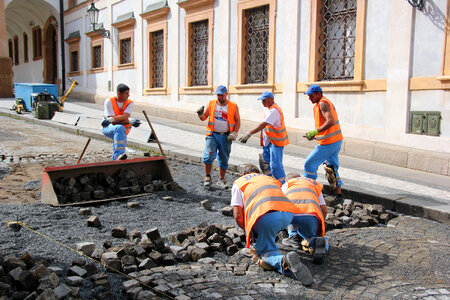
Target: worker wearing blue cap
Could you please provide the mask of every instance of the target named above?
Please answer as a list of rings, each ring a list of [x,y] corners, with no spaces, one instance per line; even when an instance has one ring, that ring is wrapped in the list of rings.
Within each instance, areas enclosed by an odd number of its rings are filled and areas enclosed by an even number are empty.
[[[237,137],[240,126],[240,119],[239,110],[236,103],[232,102],[227,99],[227,88],[223,85],[219,85],[216,90],[217,99],[209,101],[207,108],[203,106],[196,111],[201,121],[208,119],[208,123],[206,129],[206,142],[203,160],[205,172],[204,186],[210,188],[212,183],[211,174],[213,161],[218,157],[219,173],[219,178],[217,184],[220,188],[226,189],[228,186],[225,176],[228,166],[228,162],[231,149],[231,144]]]
[[[282,163],[284,146],[289,145],[289,140],[285,125],[283,113],[281,109],[274,101],[274,96],[272,92],[266,91],[258,98],[262,103],[264,107],[268,109],[265,114],[265,119],[257,126],[248,132],[238,140],[245,144],[252,134],[261,131],[260,143],[263,148],[263,152],[262,157],[260,154],[260,166],[263,172],[267,175],[271,175],[282,183],[285,181],[285,172]]]
[[[315,139],[318,143],[314,150],[310,153],[306,159],[304,167],[304,176],[313,179],[317,179],[317,170],[320,164],[324,163],[324,168],[326,172],[326,177],[330,185],[331,190],[335,190],[336,200],[342,200],[342,194],[341,187],[343,183],[340,179],[338,171],[339,163],[338,154],[342,146],[343,138],[336,110],[332,102],[323,96],[321,87],[316,84],[312,84],[305,93],[314,105],[314,109],[315,129],[307,132],[305,137],[309,140]]]

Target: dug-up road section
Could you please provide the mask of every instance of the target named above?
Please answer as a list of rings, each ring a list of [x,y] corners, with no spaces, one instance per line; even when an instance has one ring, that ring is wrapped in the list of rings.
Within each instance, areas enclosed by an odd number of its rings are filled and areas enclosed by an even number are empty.
[[[101,229],[87,227],[85,217],[78,215],[79,207],[53,207],[39,203],[42,167],[74,164],[85,143],[87,138],[48,127],[0,116],[0,158],[11,171],[0,175],[0,215],[2,223],[0,227],[0,253],[4,255],[29,253],[38,259],[44,259],[65,270],[80,256],[59,245],[54,241],[74,247],[76,243],[89,241],[101,246],[106,240],[118,245],[124,242],[111,237],[111,227],[123,226],[130,230],[144,231],[156,226],[164,238],[171,233],[193,227],[203,222],[230,225],[234,224],[233,218],[222,215],[221,209],[229,204],[231,192],[213,187],[210,192],[202,188],[203,170],[201,165],[168,159],[175,181],[185,190],[155,192],[147,196],[131,199],[140,203],[139,209],[130,210],[124,202],[117,201],[91,206],[92,212],[100,218],[103,225]],[[448,225],[424,219],[405,216],[399,216],[389,221],[388,226],[338,229],[327,232],[330,242],[330,254],[322,265],[313,265],[309,256],[301,254],[314,276],[314,284],[307,288],[295,281],[273,272],[260,269],[239,276],[226,270],[231,258],[224,254],[214,255],[215,264],[201,265],[192,262],[186,266],[180,263],[168,269],[165,279],[185,292],[184,296],[192,298],[257,299],[450,299],[450,229]],[[111,143],[92,139],[82,162],[89,162],[110,160]],[[8,229],[3,222],[17,219],[31,226],[35,230],[54,239],[50,240],[23,228],[19,233]],[[195,277],[206,284],[196,286],[198,290],[179,281],[190,272],[195,273]],[[114,288],[114,299],[126,299],[118,283]],[[200,202],[207,198],[212,204],[213,209],[208,211],[201,207]],[[108,273],[112,281],[121,282],[127,279]],[[163,201],[164,196],[172,196],[173,202]],[[229,174],[227,179],[231,182],[236,176]],[[137,149],[135,156],[144,154]],[[282,247],[283,252],[290,250]]]

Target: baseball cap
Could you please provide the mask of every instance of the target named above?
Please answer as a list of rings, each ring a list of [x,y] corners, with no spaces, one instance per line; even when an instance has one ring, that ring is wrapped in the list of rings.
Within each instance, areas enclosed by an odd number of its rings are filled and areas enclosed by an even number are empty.
[[[264,100],[268,98],[272,98],[273,100],[274,96],[272,93],[273,92],[265,91],[267,92],[263,92],[261,96],[258,98],[256,99],[260,100]]]
[[[320,86],[316,84],[312,84],[304,94],[307,94],[309,96],[313,94],[314,93],[318,92],[322,92],[322,90]]]
[[[218,95],[224,95],[222,94],[227,93],[227,88],[223,85],[219,85],[217,88],[215,93]]]

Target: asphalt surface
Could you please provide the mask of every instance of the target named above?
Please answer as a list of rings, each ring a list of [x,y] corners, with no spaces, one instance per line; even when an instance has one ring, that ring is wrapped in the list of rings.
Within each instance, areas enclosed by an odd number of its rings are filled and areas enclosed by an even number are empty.
[[[412,299],[448,299],[450,295],[450,267],[449,248],[450,226],[422,218],[399,216],[389,222],[388,226],[352,229],[340,229],[327,232],[330,242],[330,254],[322,265],[311,264],[311,257],[301,252],[304,262],[314,274],[314,284],[308,288],[291,279],[276,273],[259,269],[249,272],[250,259],[238,255],[230,257],[223,254],[214,254],[215,264],[200,265],[196,264],[179,264],[162,272],[162,278],[193,298],[274,299]],[[74,247],[76,243],[90,241],[101,247],[104,241],[111,241],[118,246],[127,240],[111,238],[111,229],[115,226],[123,226],[130,230],[144,231],[157,226],[162,236],[197,225],[201,222],[227,224],[234,224],[233,218],[223,216],[219,210],[230,203],[230,191],[215,188],[206,191],[202,186],[203,168],[199,162],[195,164],[170,158],[169,163],[175,180],[185,190],[157,192],[144,197],[129,199],[140,202],[140,209],[129,210],[124,202],[117,201],[91,207],[92,213],[100,218],[103,227],[98,229],[85,226],[87,217],[78,215],[79,207],[53,207],[38,203],[28,205],[0,204],[0,216],[3,222],[18,219],[29,225],[34,231],[26,229],[16,232],[4,226],[0,226],[0,252],[4,255],[14,254],[19,255],[28,252],[38,259],[43,259],[66,270],[79,256],[58,243]],[[63,137],[76,142],[81,137],[63,130],[52,129],[35,123],[25,123],[21,120],[0,117],[0,122],[9,128],[18,128],[32,125],[36,131],[29,135],[25,132],[20,132],[22,149],[12,149],[9,145],[17,142],[15,131],[2,131],[2,151],[7,151],[13,158],[7,165],[37,163],[48,165],[56,165],[60,155],[68,145],[60,142]],[[56,142],[41,157],[39,147],[33,148],[28,143],[36,144],[32,137],[39,133],[43,137],[53,138]],[[95,140],[89,159],[104,159],[104,153],[111,150],[111,142]],[[108,274],[114,290],[114,299],[125,299],[120,284],[125,279],[118,275]],[[235,265],[245,265],[248,269],[246,275],[236,275],[229,270]],[[213,211],[204,211],[199,202],[205,199],[211,200]],[[80,297],[89,298],[90,283],[86,279]],[[193,278],[204,283],[196,290],[190,283]],[[74,163],[76,155],[63,159],[60,163]],[[162,200],[164,196],[172,196],[172,202]],[[280,245],[281,252],[293,250]],[[236,177],[231,174],[227,174],[230,182]],[[136,155],[142,154],[142,150],[136,149]],[[33,156],[28,156],[27,151],[33,152]],[[28,158],[22,162],[20,156]]]

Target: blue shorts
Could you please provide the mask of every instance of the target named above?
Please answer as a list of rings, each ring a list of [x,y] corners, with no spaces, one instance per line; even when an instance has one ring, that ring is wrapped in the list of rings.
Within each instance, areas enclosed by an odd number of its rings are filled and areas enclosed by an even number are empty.
[[[212,164],[216,157],[218,158],[218,164],[220,168],[224,169],[228,169],[228,162],[231,150],[231,142],[227,140],[228,135],[223,135],[212,133],[212,135],[206,137],[206,142],[203,159],[203,164]]]

